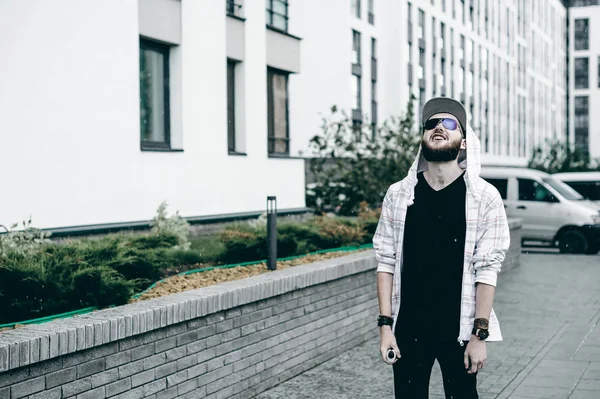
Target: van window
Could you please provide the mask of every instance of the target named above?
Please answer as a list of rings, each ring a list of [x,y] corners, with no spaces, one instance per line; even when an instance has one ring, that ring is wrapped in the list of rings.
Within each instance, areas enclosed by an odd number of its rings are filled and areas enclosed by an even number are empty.
[[[503,199],[507,199],[507,195],[508,179],[485,178],[484,180],[485,180],[494,186],[499,192],[502,198]]]
[[[598,201],[600,201],[600,181],[596,182],[592,181],[583,181],[579,182],[565,182],[583,196],[588,199]]]
[[[579,193],[561,181],[550,177],[548,178],[544,178],[542,179],[544,182],[555,190],[567,200],[582,200],[583,198]]]
[[[519,193],[519,200],[522,201],[552,202],[556,201],[555,200],[554,196],[541,184],[535,180],[527,179],[518,179]]]

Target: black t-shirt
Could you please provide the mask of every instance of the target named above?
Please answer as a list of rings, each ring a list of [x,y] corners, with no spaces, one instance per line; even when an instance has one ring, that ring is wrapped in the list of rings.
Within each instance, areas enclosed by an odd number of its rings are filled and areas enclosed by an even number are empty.
[[[466,229],[466,185],[464,179],[464,173],[449,185],[438,191],[433,190],[425,179],[423,173],[419,173],[415,193],[414,204],[408,207],[404,234],[403,255],[403,263],[401,279],[401,303],[396,332],[399,336],[431,339],[438,342],[455,341],[459,334],[463,267]]]

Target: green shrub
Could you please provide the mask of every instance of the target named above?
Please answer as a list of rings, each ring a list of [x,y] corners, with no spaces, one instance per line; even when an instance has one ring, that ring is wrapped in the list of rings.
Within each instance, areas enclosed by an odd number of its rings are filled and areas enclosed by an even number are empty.
[[[98,267],[89,267],[76,271],[73,276],[73,289],[72,291],[73,299],[72,303],[78,301],[81,308],[93,306],[102,308],[112,305],[121,305],[127,303],[132,294],[135,285],[135,281],[128,281],[120,274],[109,267],[102,266]]]

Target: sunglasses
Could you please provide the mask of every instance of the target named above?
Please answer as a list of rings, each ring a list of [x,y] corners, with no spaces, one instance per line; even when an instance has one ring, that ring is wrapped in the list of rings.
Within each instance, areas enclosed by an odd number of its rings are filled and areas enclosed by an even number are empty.
[[[435,128],[440,122],[444,128],[451,131],[456,130],[458,126],[458,122],[456,120],[449,118],[432,118],[428,120],[427,120],[424,125],[425,130],[431,130]]]

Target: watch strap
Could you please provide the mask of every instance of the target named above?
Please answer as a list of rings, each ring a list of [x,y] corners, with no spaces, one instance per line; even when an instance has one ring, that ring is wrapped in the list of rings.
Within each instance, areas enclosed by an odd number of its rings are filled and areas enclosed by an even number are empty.
[[[381,315],[377,318],[378,324],[379,327],[387,325],[392,326],[393,326],[394,321],[392,317]]]

